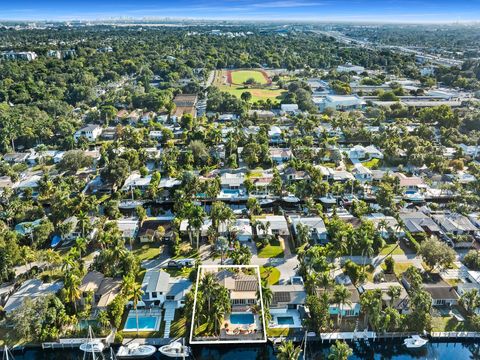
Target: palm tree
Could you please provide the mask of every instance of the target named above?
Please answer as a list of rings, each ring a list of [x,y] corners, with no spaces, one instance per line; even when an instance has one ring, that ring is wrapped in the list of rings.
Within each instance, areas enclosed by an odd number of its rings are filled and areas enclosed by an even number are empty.
[[[296,347],[293,343],[293,342],[289,340],[290,341],[283,341],[279,347],[278,349],[279,353],[278,352],[277,359],[280,360],[298,360],[300,355],[301,351],[300,347]]]
[[[103,329],[107,329],[110,325],[110,322],[107,311],[106,310],[102,310],[98,312],[97,320]]]
[[[469,314],[474,313],[475,309],[480,306],[480,298],[479,294],[478,289],[473,289],[469,291],[468,291],[463,294],[462,295],[459,301],[460,303],[465,309]]]
[[[138,311],[137,307],[139,300],[140,302],[144,293],[141,287],[141,285],[135,282],[133,277],[124,277],[123,282],[124,287],[124,291],[126,294],[128,299],[132,300],[134,310],[135,310],[136,319],[137,333],[137,337],[139,334],[139,328]]]
[[[392,285],[391,287],[390,285],[387,291],[387,294],[390,298],[390,306],[394,306],[393,305],[398,298],[399,300],[399,298],[401,294],[401,290],[400,286],[396,286]]]
[[[87,241],[86,239],[82,237],[78,237],[75,241],[75,247],[77,248],[80,260],[82,257],[82,253],[86,253]]]
[[[347,360],[349,356],[353,354],[353,353],[352,349],[348,346],[348,344],[342,341],[337,340],[335,344],[331,346],[330,351],[330,353],[328,357],[329,360]]]
[[[349,305],[351,304],[350,297],[351,295],[348,289],[343,285],[338,285],[334,287],[333,296],[333,301],[336,305],[337,303],[338,309],[337,320],[338,326],[341,326],[342,316],[343,306],[345,305]]]
[[[210,273],[207,273],[202,279],[199,288],[202,294],[204,299],[207,300],[207,309],[209,314],[211,311],[211,307],[212,303],[214,300],[215,293],[217,292],[220,285],[219,284],[216,280],[214,274]]]
[[[77,216],[77,220],[81,229],[81,233],[83,238],[85,235],[85,229],[88,225],[89,221],[88,215],[86,212],[80,211],[79,212]]]
[[[269,308],[273,299],[273,293],[269,286],[268,287],[268,282],[264,279],[261,283],[261,288],[263,303],[264,308]],[[259,290],[257,290],[257,298],[260,298],[260,294]]]
[[[65,274],[64,281],[64,287],[65,293],[67,300],[74,306],[75,314],[77,311],[77,301],[81,296],[81,292],[79,288],[81,284],[80,279],[74,272],[70,271]]]
[[[202,207],[198,206],[193,206],[189,212],[188,216],[189,226],[190,227],[194,230],[196,238],[196,248],[198,249],[199,247],[200,231],[204,221],[205,213]]]

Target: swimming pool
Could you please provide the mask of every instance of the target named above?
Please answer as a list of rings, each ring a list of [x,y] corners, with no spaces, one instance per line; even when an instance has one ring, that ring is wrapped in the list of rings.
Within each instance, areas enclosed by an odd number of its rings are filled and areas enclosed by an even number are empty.
[[[294,321],[293,317],[289,316],[277,316],[277,321],[278,325],[294,325]]]
[[[138,319],[138,326],[139,330],[144,331],[154,331],[158,330],[157,321],[158,318],[153,316],[139,316]],[[136,317],[134,316],[132,317],[128,317],[124,327],[124,331],[136,331],[137,329],[137,324]]]
[[[250,313],[232,313],[230,316],[230,322],[231,324],[246,325],[254,324],[255,322],[254,315]]]

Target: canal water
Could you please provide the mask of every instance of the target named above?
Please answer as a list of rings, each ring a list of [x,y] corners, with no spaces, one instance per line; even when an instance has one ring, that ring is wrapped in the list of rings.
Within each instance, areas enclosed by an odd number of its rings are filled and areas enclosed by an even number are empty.
[[[410,350],[405,348],[400,341],[390,341],[378,342],[368,344],[363,342],[350,344],[355,353],[348,360],[367,359],[384,360],[388,359],[397,360],[421,359],[436,360],[468,360],[480,360],[480,343],[471,341],[451,343],[447,342],[431,342],[421,349]],[[190,359],[201,360],[276,360],[272,346],[266,345],[264,346],[224,346],[220,347],[210,346],[194,346],[193,355]],[[77,350],[53,350],[27,349],[22,352],[14,352],[15,360],[83,360],[83,353]],[[329,344],[309,343],[307,347],[306,360],[312,360],[328,359]],[[169,359],[158,353],[151,359],[164,360]],[[103,360],[111,360],[110,352],[106,351]],[[86,360],[92,359],[90,355]]]

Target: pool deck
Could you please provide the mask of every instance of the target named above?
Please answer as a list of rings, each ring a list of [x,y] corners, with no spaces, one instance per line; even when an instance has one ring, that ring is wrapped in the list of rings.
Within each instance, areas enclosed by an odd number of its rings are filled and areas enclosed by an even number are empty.
[[[270,313],[272,318],[268,328],[302,328],[302,321],[298,310],[292,309],[270,309]],[[278,324],[278,317],[291,317],[293,320],[293,324]]]
[[[162,313],[161,309],[149,309],[147,310],[143,309],[138,309],[139,324],[142,318],[155,318],[155,323],[154,327],[139,327],[139,331],[158,331],[162,320]],[[123,331],[131,332],[137,330],[136,326],[136,310],[131,309],[128,314],[124,327]],[[125,327],[130,319],[135,323],[134,327]]]
[[[223,322],[227,325],[224,333],[228,336],[233,335],[231,336],[246,335],[253,334],[258,331],[262,329],[260,316],[256,314],[249,312],[236,312],[229,315],[242,315],[246,314],[253,315],[254,323],[244,324],[235,324],[230,322],[230,317]]]

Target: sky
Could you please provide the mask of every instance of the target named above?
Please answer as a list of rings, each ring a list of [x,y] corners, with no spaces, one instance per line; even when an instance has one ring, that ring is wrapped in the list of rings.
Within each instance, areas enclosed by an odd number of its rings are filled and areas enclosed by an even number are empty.
[[[372,22],[422,23],[464,22],[480,21],[480,0],[310,0],[12,0],[0,0],[0,20],[94,20],[118,18],[182,18],[224,20],[282,20]]]

